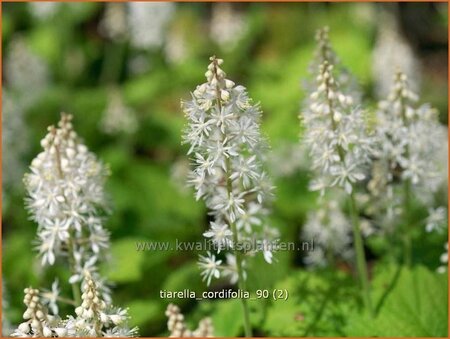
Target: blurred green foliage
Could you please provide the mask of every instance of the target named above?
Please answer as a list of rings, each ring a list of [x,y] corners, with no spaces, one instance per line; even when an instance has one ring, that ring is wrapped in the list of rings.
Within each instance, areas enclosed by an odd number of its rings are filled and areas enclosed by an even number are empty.
[[[140,326],[140,334],[146,336],[167,335],[164,311],[169,301],[160,298],[158,291],[190,289],[201,293],[206,287],[199,277],[196,251],[163,251],[141,252],[135,250],[135,241],[200,241],[207,224],[207,214],[203,204],[194,200],[192,192],[184,189],[171,175],[175,163],[186,158],[186,146],[180,144],[184,118],[179,107],[181,99],[188,99],[190,91],[204,81],[203,75],[210,55],[216,54],[225,60],[224,68],[230,78],[247,87],[251,97],[262,105],[264,130],[274,151],[286,143],[297,143],[300,132],[298,115],[304,94],[301,85],[313,55],[315,30],[324,25],[330,26],[332,43],[343,62],[358,78],[365,92],[368,106],[375,107],[371,62],[376,30],[376,4],[306,4],[239,4],[248,24],[246,33],[234,48],[224,50],[205,33],[212,4],[178,4],[171,25],[186,33],[188,54],[180,63],[169,63],[161,49],[143,51],[132,48],[127,41],[115,42],[100,35],[97,28],[105,9],[103,3],[81,3],[65,4],[56,15],[46,20],[39,20],[32,16],[26,3],[3,3],[3,52],[7,59],[10,44],[19,37],[49,66],[51,80],[31,106],[27,108],[25,124],[29,137],[29,149],[22,160],[25,165],[39,152],[39,140],[44,136],[47,126],[55,123],[61,111],[72,113],[76,129],[90,149],[110,166],[111,172],[107,185],[113,212],[106,224],[112,235],[111,259],[103,268],[105,274],[114,283],[113,296],[116,305],[129,307],[133,325]],[[289,289],[289,301],[250,301],[255,335],[288,336],[446,336],[447,315],[441,306],[447,299],[446,275],[436,276],[435,271],[444,238],[416,232],[415,261],[427,266],[402,271],[380,307],[384,310],[373,322],[363,317],[356,302],[358,289],[347,270],[309,272],[301,265],[301,253],[278,252],[276,262],[269,266],[261,260],[253,261],[248,281],[250,290],[278,288]],[[67,278],[69,273],[58,267],[45,272],[40,269],[32,247],[36,226],[29,220],[23,204],[24,190],[18,181],[7,197],[8,201],[3,210],[3,276],[8,293],[9,307],[5,313],[13,324],[18,324],[22,310],[22,291],[25,286],[49,287],[54,275]],[[298,242],[300,230],[307,212],[315,207],[316,195],[307,191],[308,173],[300,170],[285,177],[276,178],[277,197],[271,219],[280,230],[282,240]],[[243,332],[240,302],[233,300],[197,301],[182,299],[176,301],[193,324],[204,316],[212,317],[217,336],[238,336]],[[108,102],[108,88],[116,87],[124,101],[136,114],[139,126],[137,133],[111,136],[101,131],[99,124]],[[432,72],[424,72],[422,98],[438,108],[446,122],[447,102],[447,79]],[[385,263],[384,253],[389,244],[383,239],[374,239],[370,244],[374,262],[378,260],[383,273],[376,276],[374,294],[383,293],[394,270]],[[130,71],[129,62],[142,56],[149,68],[137,75]],[[444,9],[436,12],[437,29],[447,31],[446,4]],[[219,284],[212,289],[227,287]]]

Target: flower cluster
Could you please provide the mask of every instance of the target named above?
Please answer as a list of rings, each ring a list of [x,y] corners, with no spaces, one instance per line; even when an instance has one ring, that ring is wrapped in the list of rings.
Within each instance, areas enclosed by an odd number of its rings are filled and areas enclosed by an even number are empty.
[[[97,285],[88,272],[87,272],[82,285],[82,304],[75,309],[76,317],[70,316],[63,320],[60,317],[48,314],[48,310],[43,304],[41,299],[39,290],[27,287],[24,291],[25,295],[24,302],[27,308],[23,315],[24,320],[12,334],[13,337],[125,337],[133,337],[137,335],[137,328],[129,329],[128,324],[129,315],[126,310],[107,305],[102,298]]]
[[[309,73],[316,76],[317,71],[325,61],[334,66],[336,81],[338,83],[341,91],[352,97],[353,103],[357,106],[361,100],[361,92],[357,80],[345,66],[342,62],[331,44],[329,37],[329,27],[326,26],[316,31],[315,39],[317,45],[314,54],[313,60],[309,66]],[[306,88],[307,92],[312,92],[317,87],[315,80],[306,82]]]
[[[375,84],[375,92],[379,98],[387,96],[392,88],[393,82],[392,74],[399,68],[412,80],[413,90],[417,90],[420,86],[420,63],[415,54],[411,46],[402,34],[398,23],[394,13],[384,9],[380,8],[379,16],[379,21],[377,37],[372,56],[372,72]]]
[[[2,165],[2,179],[3,203],[5,203],[5,192],[13,191],[17,191],[19,185],[21,188],[21,180],[25,171],[25,164],[23,158],[24,155],[29,148],[27,127],[24,122],[25,121],[24,106],[18,101],[16,96],[8,90],[4,89],[2,91],[2,154],[3,158]],[[22,135],[18,139],[17,135]]]
[[[175,65],[180,64],[187,60],[192,54],[192,46],[189,42],[189,36],[191,32],[186,31],[183,26],[181,21],[179,21],[172,25],[168,31],[166,41],[164,47],[164,53],[166,61],[170,64]]]
[[[314,178],[310,184],[310,189],[320,191],[322,204],[325,191],[333,187],[339,187],[344,189],[339,191],[346,194],[343,200],[348,201],[352,237],[349,236],[347,223],[337,204],[326,206],[326,211],[318,211],[316,215],[310,215],[307,226],[304,233],[311,232],[305,236],[318,236],[319,247],[305,259],[307,263],[323,263],[325,253],[330,258],[334,257],[336,250],[340,252],[341,257],[352,258],[352,251],[348,249],[348,244],[352,243],[355,255],[356,268],[362,289],[362,299],[367,310],[373,313],[370,297],[368,273],[364,249],[362,229],[359,211],[356,205],[355,186],[367,178],[367,174],[375,148],[376,140],[366,127],[366,117],[360,106],[360,95],[352,78],[338,60],[329,42],[327,28],[318,31],[316,38],[318,45],[315,63],[319,62],[318,73],[314,73],[316,85],[310,92],[304,103],[305,107],[300,117],[305,129],[304,143],[309,150]]]
[[[25,321],[14,331],[13,336],[20,337],[95,337],[99,336],[116,337],[136,336],[137,328],[130,329],[127,324],[129,318],[126,310],[112,306],[109,289],[97,271],[97,261],[105,256],[105,252],[109,245],[109,234],[102,226],[102,213],[106,211],[106,201],[103,188],[107,170],[79,139],[73,128],[70,115],[63,114],[57,127],[50,126],[47,134],[40,143],[44,150],[33,160],[29,172],[24,179],[28,193],[27,206],[32,217],[38,224],[38,248],[42,265],[53,265],[58,259],[66,259],[70,267],[71,275],[68,282],[72,284],[74,300],[60,296],[59,280],[55,280],[50,290],[39,291],[31,288],[26,288],[24,302],[27,308],[23,316]],[[63,320],[58,315],[58,302],[64,302],[75,306],[80,303],[75,310],[76,316],[70,316]],[[81,300],[78,284],[81,280]],[[49,314],[49,307],[53,314]]]
[[[430,232],[435,231],[441,233],[446,229],[447,225],[447,210],[446,208],[441,206],[442,207],[433,208],[429,208],[428,210],[428,214],[429,214],[426,220],[426,224],[425,228],[427,232]]]
[[[447,131],[439,122],[437,112],[427,104],[418,106],[416,103],[418,99],[417,95],[410,90],[407,78],[405,74],[398,72],[395,77],[395,81],[387,100],[380,101],[377,119],[377,129],[380,142],[382,157],[391,173],[390,179],[410,180],[414,186],[419,186],[432,192],[438,190],[446,180],[447,152]]]
[[[192,331],[188,329],[186,324],[184,321],[184,317],[181,313],[179,307],[173,304],[169,304],[167,308],[165,313],[168,318],[167,326],[170,333],[169,337],[179,338],[196,337],[206,338],[209,337],[213,337],[214,329],[210,318],[205,318],[200,321],[198,326],[196,330]]]
[[[235,48],[248,30],[248,26],[244,16],[230,3],[220,3],[213,4],[210,26],[210,36],[213,41],[217,42],[222,49],[229,51]]]
[[[376,132],[379,143],[376,160],[372,168],[372,177],[368,187],[373,196],[383,200],[388,207],[392,209],[396,205],[396,214],[402,213],[402,208],[399,204],[396,191],[399,187],[399,183],[410,183],[417,196],[425,205],[429,207],[430,215],[427,221],[427,231],[439,228],[445,221],[446,212],[444,207],[433,209],[434,195],[446,185],[447,175],[447,129],[439,123],[436,111],[427,104],[417,105],[418,96],[411,91],[405,74],[399,72],[395,75],[394,84],[387,99],[380,102],[378,107]],[[392,197],[386,201],[385,197]]]
[[[7,293],[5,283],[5,279],[2,279],[2,302],[1,306],[2,318],[1,320],[2,324],[1,336],[4,337],[9,336],[11,331],[11,325],[5,311],[9,308],[9,301],[6,296],[7,296]]]
[[[131,108],[127,106],[121,94],[118,89],[112,88],[108,94],[108,103],[100,123],[100,128],[107,134],[113,135],[122,133],[127,134],[132,134],[137,130],[138,124],[135,113]],[[111,3],[111,5],[116,5],[115,3]]]
[[[86,273],[82,286],[82,304],[75,309],[76,318],[69,318],[66,325],[71,329],[70,336],[86,336],[97,337],[101,336],[110,337],[132,337],[137,335],[137,328],[128,328],[128,322],[129,316],[126,309],[117,308],[107,304],[102,298],[98,285],[92,278],[89,273]]]
[[[445,246],[445,252],[441,255],[440,259],[441,263],[441,267],[440,265],[437,270],[439,273],[444,273],[447,271],[448,267],[448,243],[445,243],[444,248]]]
[[[71,115],[63,114],[57,127],[49,126],[48,133],[41,142],[43,150],[32,162],[30,168],[31,172],[27,174],[24,180],[28,194],[26,201],[29,212],[38,225],[37,242],[42,265],[53,265],[57,258],[64,257],[68,258],[72,271],[71,283],[80,281],[83,277],[86,270],[96,275],[96,262],[103,254],[104,250],[109,247],[109,233],[103,228],[101,215],[107,208],[103,186],[108,172],[104,165],[82,144],[73,128]]]
[[[366,178],[366,172],[373,150],[374,138],[368,134],[365,124],[363,111],[355,105],[353,97],[347,93],[341,91],[341,87],[334,74],[334,66],[325,60],[319,67],[319,73],[316,78],[317,86],[306,101],[304,112],[300,117],[305,126],[305,143],[310,151],[310,155],[313,160],[312,167],[317,172],[317,177],[312,183],[310,189],[319,190],[323,194],[326,188],[336,186],[343,187],[348,194],[352,193],[354,184]]]
[[[23,301],[26,307],[23,317],[24,321],[18,327],[11,335],[14,337],[64,337],[68,334],[66,329],[58,317],[49,315],[46,308],[42,305],[39,290],[31,288],[24,289],[25,296]]]
[[[314,241],[314,247],[313,251],[308,252],[304,260],[307,265],[323,267],[322,266],[330,265],[330,258],[339,258],[348,261],[353,259],[354,252],[352,248],[351,223],[342,211],[336,199],[325,202],[317,211],[310,212],[307,217],[307,220],[302,230],[302,239]]]
[[[175,5],[171,3],[159,2],[129,2],[128,4],[122,3],[108,3],[105,8],[105,12],[98,28],[100,33],[104,36],[115,41],[122,41],[125,39],[130,39],[131,45],[136,48],[145,50],[155,48],[159,48],[164,42],[166,32],[166,28],[170,20],[173,16]]]
[[[196,190],[196,198],[204,200],[213,218],[209,230],[203,235],[213,241],[219,252],[223,249],[235,249],[237,244],[247,240],[259,242],[270,241],[276,234],[265,224],[264,217],[267,213],[266,204],[271,197],[272,185],[262,166],[266,144],[261,137],[259,122],[261,113],[257,105],[252,105],[244,87],[235,85],[232,81],[227,79],[225,73],[220,67],[223,61],[212,57],[206,73],[207,82],[197,87],[193,93],[191,101],[183,102],[183,109],[188,122],[184,135],[184,142],[191,145],[188,154],[192,156],[193,167],[189,181]],[[204,277],[209,282],[212,276],[218,278],[223,270],[230,271],[232,261],[225,267],[209,253],[208,257],[203,257],[200,264],[204,271]],[[271,253],[264,251],[265,260],[271,263]]]
[[[131,43],[134,47],[144,49],[149,49],[161,46],[164,40],[166,26],[173,15],[175,5],[173,3],[157,2],[130,2],[128,5],[129,17],[128,15],[129,32]]]
[[[11,92],[20,97],[17,101],[24,107],[30,107],[38,99],[40,95],[50,82],[50,71],[48,65],[43,58],[33,52],[26,42],[24,37],[18,36],[11,41],[8,47],[3,67],[5,80],[5,84]]]
[[[37,2],[31,2],[28,4],[31,15],[37,19],[40,20],[44,21],[49,19],[55,16],[60,8],[61,7],[61,3],[55,2],[46,2],[41,1]]]
[[[103,187],[108,172],[104,165],[82,144],[73,128],[71,115],[63,114],[57,127],[51,126],[48,133],[41,142],[43,150],[32,162],[30,168],[31,172],[26,175],[24,179],[28,195],[26,202],[29,212],[38,225],[37,236],[37,245],[42,265],[53,265],[58,258],[66,258],[71,267],[72,275],[69,280],[71,284],[82,280],[86,271],[91,272],[100,283],[102,281],[97,272],[97,259],[104,257],[104,252],[109,246],[109,234],[102,226],[102,215],[107,207]],[[104,297],[109,299],[108,286],[104,286]]]
[[[114,41],[120,41],[124,40],[127,36],[128,29],[127,24],[127,20],[126,3],[118,2],[111,2],[105,4],[105,9],[103,17],[99,24],[99,32],[104,36]]]

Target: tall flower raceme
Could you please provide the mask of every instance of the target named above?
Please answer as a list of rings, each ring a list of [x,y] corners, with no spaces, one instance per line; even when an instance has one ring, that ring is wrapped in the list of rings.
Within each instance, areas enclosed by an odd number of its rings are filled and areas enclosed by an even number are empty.
[[[372,178],[368,186],[378,209],[374,211],[381,215],[391,215],[390,223],[385,223],[387,227],[397,226],[400,216],[406,223],[418,222],[410,219],[410,209],[414,197],[423,205],[428,208],[429,216],[423,223],[427,232],[436,231],[442,232],[447,227],[446,207],[436,207],[436,198],[442,191],[446,196],[448,135],[446,127],[439,123],[437,111],[428,104],[418,105],[418,95],[411,91],[406,75],[401,72],[396,73],[391,91],[387,98],[379,103],[377,114],[376,129],[379,142],[379,147],[372,171]],[[405,229],[401,231],[405,239],[405,261],[410,262],[410,230]]]
[[[1,318],[2,325],[1,336],[4,337],[9,336],[11,331],[11,325],[5,311],[9,308],[9,303],[7,295],[7,292],[4,279],[2,279],[2,302],[1,306],[2,312],[2,320]]]
[[[248,23],[244,15],[237,10],[231,3],[219,3],[213,4],[210,25],[210,38],[218,44],[223,50],[231,51],[239,44],[240,40],[244,37],[248,30]]]
[[[105,12],[99,26],[99,30],[102,35],[115,41],[121,41],[125,39],[129,39],[132,46],[138,49],[149,50],[159,48],[164,43],[167,27],[174,14],[175,5],[167,2],[129,2],[128,4],[118,3],[108,3],[105,9]]]
[[[302,239],[314,239],[314,250],[307,253],[304,261],[308,266],[319,267],[330,265],[336,261],[336,259],[341,259],[347,261],[352,261],[354,254],[352,246],[351,227],[351,222],[343,212],[337,200],[331,199],[321,204],[317,211],[313,211],[308,214],[306,222],[302,229]]]
[[[265,151],[267,147],[261,135],[259,123],[261,113],[258,105],[253,105],[244,87],[237,85],[228,79],[221,67],[223,60],[212,57],[206,75],[207,82],[197,87],[192,96],[192,100],[184,102],[182,106],[188,122],[184,135],[184,142],[191,144],[188,154],[192,156],[193,169],[190,175],[190,183],[195,187],[197,200],[203,199],[213,219],[210,224],[210,229],[203,234],[215,244],[216,254],[208,252],[206,256],[201,256],[200,265],[203,270],[202,275],[209,285],[213,277],[218,279],[221,275],[229,276],[232,281],[238,282],[241,289],[245,290],[246,262],[248,257],[260,251],[268,263],[272,263],[273,242],[278,235],[276,231],[268,226],[265,221],[267,210],[266,206],[271,197],[272,185],[262,165]],[[246,335],[251,335],[247,309],[246,311]],[[258,245],[244,252],[245,243]],[[243,298],[244,308],[247,302]],[[226,252],[225,260],[222,253]]]
[[[173,304],[169,304],[166,310],[165,314],[168,318],[167,326],[170,333],[169,337],[179,338],[198,337],[204,338],[213,337],[214,329],[210,318],[205,318],[201,319],[198,325],[197,329],[192,331],[188,329],[183,315],[180,311],[179,307]]]
[[[41,142],[43,150],[32,162],[30,168],[31,172],[26,175],[24,180],[28,195],[26,203],[29,212],[33,220],[38,224],[37,235],[37,246],[42,266],[54,265],[57,260],[65,261],[69,264],[72,275],[68,281],[72,284],[77,284],[82,280],[85,271],[89,271],[98,282],[102,281],[97,272],[97,261],[105,257],[105,252],[109,247],[109,233],[103,226],[103,217],[107,209],[107,205],[104,190],[104,183],[109,171],[87,148],[79,139],[73,128],[71,115],[63,114],[57,127],[52,126],[48,128],[48,133]],[[104,288],[105,297],[109,299],[108,288]],[[76,292],[73,297],[77,298]]]
[[[127,106],[122,95],[118,89],[113,87],[109,90],[108,97],[108,103],[103,113],[103,116],[100,122],[100,128],[104,133],[112,135],[125,134],[133,134],[138,129],[138,121],[135,113],[131,107]],[[110,3],[110,5],[117,5],[114,3]]]
[[[163,44],[166,33],[166,28],[174,13],[175,4],[167,2],[130,2],[128,5],[128,18],[129,34],[131,45],[137,48],[146,50],[159,47]]]
[[[30,168],[31,172],[26,175],[24,180],[28,194],[26,204],[32,218],[38,225],[36,242],[42,266],[53,265],[60,262],[68,264],[71,274],[68,282],[72,285],[73,299],[61,297],[58,280],[53,283],[51,290],[41,292],[31,288],[25,290],[25,303],[28,309],[24,314],[25,323],[21,324],[14,335],[19,337],[28,336],[134,336],[137,330],[129,330],[125,320],[129,318],[126,310],[112,308],[109,288],[98,272],[98,261],[106,258],[106,251],[109,247],[109,233],[101,226],[107,207],[103,186],[108,170],[80,140],[73,128],[71,115],[63,114],[57,127],[49,126],[47,134],[41,142],[43,150],[32,162]],[[58,302],[81,306],[76,309],[77,317],[70,317],[63,321],[58,316]],[[90,301],[95,304],[84,313],[79,310],[89,308]]]
[[[2,90],[2,154],[3,158],[2,165],[2,180],[3,206],[7,205],[9,194],[19,191],[19,187],[22,188],[21,180],[26,169],[25,163],[23,159],[24,155],[29,150],[28,131],[25,122],[25,112],[22,103],[18,101],[16,96],[8,90],[4,88]],[[21,138],[16,138],[20,132]]]
[[[444,273],[447,271],[448,267],[448,256],[449,258],[448,251],[448,243],[445,243],[444,248],[445,248],[445,252],[440,256],[440,265],[437,270],[440,273]]]
[[[375,138],[368,134],[364,114],[361,108],[355,105],[352,96],[342,91],[334,75],[334,66],[326,61],[319,66],[319,72],[317,76],[317,88],[310,95],[300,118],[306,128],[304,140],[310,150],[310,155],[312,159],[312,168],[318,175],[311,185],[311,190],[319,190],[323,195],[327,188],[338,186],[344,188],[347,194],[351,195],[355,184],[365,179],[374,149]]]
[[[328,41],[327,29],[318,31],[318,52],[321,57],[322,63],[318,66],[314,75],[316,85],[305,100],[303,112],[299,117],[305,129],[304,142],[309,149],[314,177],[309,189],[320,191],[322,197],[329,188],[338,187],[342,188],[346,194],[349,205],[353,234],[353,241],[356,257],[356,264],[363,292],[363,298],[367,311],[373,313],[369,292],[368,276],[358,209],[356,205],[355,192],[356,186],[367,178],[367,173],[375,147],[376,139],[368,131],[365,119],[365,114],[359,103],[359,94],[354,94],[352,83],[347,73],[342,73],[343,66],[336,67],[333,65],[334,55]],[[343,80],[345,85],[341,85],[339,78]]]
[[[372,55],[372,72],[375,85],[375,93],[379,99],[388,95],[393,84],[393,75],[398,67],[412,80],[413,89],[416,90],[420,87],[421,80],[420,63],[414,50],[402,34],[397,13],[381,8],[378,13],[379,17],[377,21],[377,34],[375,44]]]
[[[334,66],[336,79],[339,84],[341,91],[352,97],[353,104],[358,105],[360,104],[362,95],[361,94],[360,87],[357,80],[342,62],[340,58],[335,51],[330,41],[329,34],[330,30],[328,25],[317,30],[315,36],[316,46],[313,60],[309,66],[309,70],[310,74],[316,74],[319,67],[325,62],[325,61]],[[316,82],[313,77],[311,81],[306,81],[306,90],[311,93],[316,87]]]
[[[128,323],[129,317],[126,310],[108,305],[102,298],[97,285],[87,271],[82,286],[82,304],[75,309],[75,316],[68,316],[63,320],[59,316],[50,314],[42,299],[42,295],[38,289],[28,288],[24,289],[24,302],[26,309],[22,316],[24,320],[11,335],[14,337],[133,337],[137,335],[137,328],[129,328]]]

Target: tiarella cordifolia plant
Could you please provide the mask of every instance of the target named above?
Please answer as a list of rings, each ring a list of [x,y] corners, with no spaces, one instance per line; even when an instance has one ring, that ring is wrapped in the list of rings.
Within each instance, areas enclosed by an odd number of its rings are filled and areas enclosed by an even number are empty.
[[[57,127],[51,126],[41,144],[44,150],[31,162],[31,173],[26,175],[25,182],[28,193],[27,206],[32,217],[38,224],[37,236],[37,246],[42,266],[53,265],[57,262],[64,262],[68,264],[71,274],[68,282],[72,285],[73,299],[60,297],[58,279],[53,283],[50,291],[40,291],[30,288],[25,290],[26,295],[24,301],[27,307],[24,317],[26,321],[19,326],[13,335],[18,336],[128,336],[136,335],[136,329],[129,330],[126,324],[127,310],[113,308],[110,304],[111,300],[109,289],[99,274],[97,265],[99,260],[104,258],[109,245],[109,234],[102,226],[103,215],[106,210],[106,203],[103,186],[108,171],[102,163],[82,144],[74,130],[71,122],[72,116],[63,113]],[[77,317],[70,317],[63,321],[58,316],[58,302],[63,302],[74,306],[81,305],[76,309]],[[49,316],[46,304],[53,314]],[[79,284],[82,280],[81,295]]]
[[[82,286],[82,304],[75,309],[76,316],[69,316],[63,320],[58,315],[50,315],[47,309],[42,302],[41,294],[38,289],[28,288],[24,290],[25,295],[24,302],[27,308],[23,315],[24,321],[12,334],[13,337],[125,337],[132,337],[137,335],[137,328],[128,328],[128,321],[129,317],[126,310],[107,305],[102,298],[97,286],[89,273],[86,273]]]
[[[132,46],[142,49],[147,49],[158,48],[163,44],[166,32],[166,28],[170,20],[173,16],[175,4],[168,2],[130,2],[128,5],[128,14],[129,35]]]
[[[376,128],[379,145],[376,160],[372,169],[372,178],[368,186],[380,214],[390,216],[389,220],[383,219],[385,227],[397,226],[397,220],[400,216],[406,224],[417,222],[409,218],[413,197],[417,197],[429,210],[429,216],[425,221],[427,231],[443,231],[446,227],[446,207],[435,207],[436,193],[446,187],[447,173],[447,129],[439,123],[437,111],[431,108],[429,104],[417,105],[418,96],[410,90],[406,75],[401,72],[396,73],[391,91],[386,100],[380,101],[377,113],[377,124]],[[405,261],[410,264],[410,230],[404,228],[402,232],[405,242]]]
[[[102,120],[100,122],[100,128],[104,133],[112,135],[127,134],[133,134],[138,129],[138,122],[135,113],[131,108],[127,106],[122,95],[118,89],[113,87],[109,90],[108,97],[108,103],[103,114]],[[110,5],[116,5],[115,3]]]
[[[5,83],[13,95],[21,96],[17,100],[23,108],[27,108],[33,105],[43,91],[50,84],[50,72],[49,67],[45,60],[34,53],[27,43],[24,37],[18,36],[10,42],[4,62],[3,67]]]
[[[104,14],[99,24],[98,28],[101,35],[110,39],[116,42],[121,42],[125,40],[127,36],[128,27],[127,26],[127,4],[120,2],[111,2],[105,4],[105,9]]]
[[[405,74],[399,72],[395,75],[394,84],[388,97],[379,103],[379,108],[377,112],[377,124],[376,129],[380,148],[378,157],[383,166],[376,169],[380,171],[384,170],[384,175],[387,179],[385,185],[389,184],[395,181],[410,182],[420,198],[425,199],[432,200],[434,194],[445,185],[447,178],[446,174],[447,168],[447,129],[438,122],[438,112],[428,104],[418,105],[418,96],[411,91]]]
[[[234,4],[217,2],[217,3],[213,4],[210,25],[210,38],[217,43],[223,50],[230,51],[234,49],[237,46],[248,30],[248,22],[243,14],[234,7]]]
[[[398,13],[380,8],[377,29],[377,35],[372,57],[372,72],[374,80],[376,94],[379,99],[388,95],[393,84],[392,73],[393,75],[398,67],[412,80],[413,89],[416,90],[420,87],[421,78],[420,63],[412,47],[402,33],[398,19],[397,20]]]
[[[210,253],[201,257],[200,264],[203,270],[202,275],[209,285],[212,277],[219,278],[222,274],[229,275],[234,281],[238,281],[241,289],[245,289],[245,264],[247,257],[257,252],[261,252],[268,263],[272,263],[272,251],[271,242],[277,237],[277,233],[267,225],[264,218],[267,213],[266,205],[271,196],[272,185],[262,167],[262,162],[266,146],[259,129],[260,110],[258,105],[252,105],[244,87],[235,85],[231,80],[226,79],[224,71],[220,67],[222,60],[212,57],[206,73],[207,82],[197,87],[192,96],[192,100],[182,104],[188,123],[184,135],[184,142],[191,144],[189,151],[194,167],[190,177],[190,182],[196,190],[196,198],[204,200],[214,220],[210,224],[210,229],[203,235],[213,242],[217,249],[217,256],[223,251],[231,250],[225,263],[214,254]],[[259,244],[258,246],[245,253],[241,251],[243,242]],[[246,320],[246,334],[250,335],[248,318]],[[247,318],[249,313],[245,312]]]
[[[41,1],[37,2],[31,2],[28,4],[31,15],[36,18],[43,21],[46,20],[50,19],[57,14],[58,10],[59,11],[62,4],[57,2],[44,2]]]
[[[1,336],[4,337],[9,336],[11,331],[11,325],[5,311],[9,308],[9,303],[8,301],[6,288],[4,279],[2,279],[2,302],[1,306],[2,312],[2,320],[1,318],[2,325],[2,329]]]
[[[181,314],[179,307],[173,304],[169,304],[167,308],[165,313],[168,318],[167,326],[170,333],[169,337],[181,338],[184,337],[202,337],[202,338],[214,336],[214,329],[210,318],[205,318],[200,321],[196,330],[192,331],[188,329],[186,323],[185,323],[183,314]]]
[[[309,148],[312,161],[312,168],[318,175],[311,185],[311,190],[318,190],[323,194],[327,188],[340,185],[351,196],[354,184],[364,179],[373,149],[375,139],[368,134],[364,118],[364,114],[360,107],[356,106],[351,95],[342,92],[334,74],[334,66],[325,61],[319,67],[319,72],[317,76],[317,89],[310,94],[306,107],[302,113],[301,118],[305,127],[305,142]]]
[[[97,272],[97,261],[105,256],[105,250],[109,248],[109,234],[102,226],[104,213],[107,209],[106,201],[103,187],[108,171],[106,167],[87,148],[79,139],[71,123],[72,115],[63,114],[57,127],[49,126],[48,133],[41,142],[43,150],[32,162],[30,168],[31,172],[26,175],[24,180],[28,194],[26,204],[32,219],[38,223],[37,236],[37,247],[43,266],[55,264],[57,259],[65,261],[69,264],[72,275],[68,281],[75,286],[74,291],[79,289],[75,285],[82,280],[85,271],[89,271],[99,284],[101,280]],[[108,289],[104,288],[104,297],[109,299]],[[73,297],[78,298],[76,291]]]
[[[313,75],[317,75],[317,71],[319,68],[325,61],[333,66],[335,70],[334,74],[342,92],[343,92],[352,97],[353,104],[357,105],[360,104],[361,98],[361,92],[357,80],[342,62],[332,46],[329,37],[329,27],[326,26],[316,31],[315,38],[317,46],[314,52],[314,57],[309,66],[309,72]],[[311,93],[317,88],[316,78],[315,80],[313,76],[312,80],[306,81],[306,90]]]
[[[309,189],[321,191],[322,197],[326,190],[335,187],[342,187],[347,194],[350,209],[357,268],[363,291],[363,299],[368,312],[373,312],[370,300],[367,267],[364,252],[359,215],[354,192],[357,184],[366,178],[366,173],[369,167],[375,144],[375,138],[369,134],[366,126],[364,113],[359,104],[359,94],[354,94],[352,83],[348,74],[342,72],[343,66],[334,67],[333,62],[337,60],[328,40],[328,29],[318,31],[317,38],[319,46],[316,58],[321,61],[314,74],[316,85],[305,101],[304,108],[300,118],[305,129],[304,141],[309,149],[314,177]],[[339,79],[343,79],[344,85],[340,83]]]
[[[2,165],[2,180],[3,202],[4,205],[10,193],[17,192],[19,187],[22,189],[21,180],[26,168],[25,163],[22,158],[29,148],[28,135],[27,127],[24,122],[25,120],[25,114],[23,105],[16,95],[3,87],[2,92],[2,154],[3,158]],[[22,138],[16,138],[19,133]]]
[[[448,243],[445,243],[444,248],[445,248],[445,252],[441,255],[440,260],[441,264],[438,268],[437,271],[440,273],[444,273],[447,271],[448,267]]]
[[[314,239],[314,250],[307,253],[304,260],[307,265],[322,267],[334,263],[338,258],[347,261],[353,260],[354,252],[352,248],[351,223],[343,212],[337,200],[330,199],[321,204],[317,211],[313,211],[308,214],[306,222],[303,227],[302,232],[302,239]]]

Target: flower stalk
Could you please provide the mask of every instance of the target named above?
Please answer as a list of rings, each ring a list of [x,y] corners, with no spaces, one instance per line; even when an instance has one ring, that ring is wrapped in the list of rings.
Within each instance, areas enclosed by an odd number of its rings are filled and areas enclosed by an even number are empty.
[[[193,93],[191,101],[183,102],[182,106],[188,123],[184,133],[184,142],[191,145],[187,155],[192,155],[193,169],[190,174],[190,184],[195,188],[197,200],[203,199],[213,219],[210,223],[210,228],[203,235],[215,245],[216,253],[200,257],[201,274],[209,286],[213,278],[228,277],[233,285],[237,283],[241,290],[246,290],[246,262],[252,256],[262,252],[265,261],[272,264],[272,254],[274,247],[270,245],[278,236],[277,232],[267,225],[266,216],[268,212],[266,206],[271,198],[272,185],[262,165],[265,158],[266,145],[261,135],[259,123],[261,113],[258,105],[252,105],[245,88],[226,78],[226,74],[221,68],[223,60],[211,56],[209,65],[205,75],[207,82],[199,85]],[[246,337],[252,335],[248,305],[246,300],[242,299],[245,333]],[[255,239],[259,246],[244,253],[240,251],[242,242],[255,243]],[[225,253],[225,260],[220,257]]]
[[[373,316],[375,315],[371,300],[370,293],[369,276],[368,272],[367,263],[364,250],[363,239],[360,226],[360,222],[354,194],[350,194],[349,199],[350,212],[352,221],[352,226],[357,269],[361,287],[362,291],[362,297],[366,310]]]
[[[305,101],[306,105],[303,113],[300,117],[305,127],[305,142],[308,147],[313,162],[312,167],[315,177],[310,186],[311,190],[319,190],[322,198],[326,191],[334,187],[341,187],[346,194],[346,199],[349,203],[353,236],[353,243],[356,260],[356,267],[362,290],[362,298],[366,309],[369,313],[373,314],[370,298],[369,281],[358,209],[356,205],[355,192],[358,183],[365,179],[367,170],[373,155],[375,139],[368,131],[365,125],[364,113],[361,109],[359,103],[360,94],[355,90],[355,84],[340,62],[329,44],[327,28],[318,31],[316,38],[318,43],[317,58],[313,65],[315,69],[315,84],[309,96]]]
[[[31,162],[30,171],[24,179],[28,195],[26,204],[31,217],[37,224],[37,246],[42,266],[53,265],[60,262],[65,263],[70,271],[71,275],[68,281],[72,288],[73,300],[60,296],[59,281],[55,279],[51,290],[42,292],[32,288],[26,288],[24,302],[27,308],[24,314],[24,322],[18,326],[12,335],[18,337],[127,337],[137,335],[137,329],[128,327],[128,311],[112,306],[109,288],[98,272],[98,261],[106,257],[106,250],[109,246],[109,233],[102,227],[103,215],[107,210],[104,188],[104,182],[108,172],[105,166],[82,144],[73,128],[71,115],[63,113],[57,127],[49,126],[47,135],[41,140],[42,152]],[[58,315],[58,301],[75,306],[76,315],[61,319]]]

